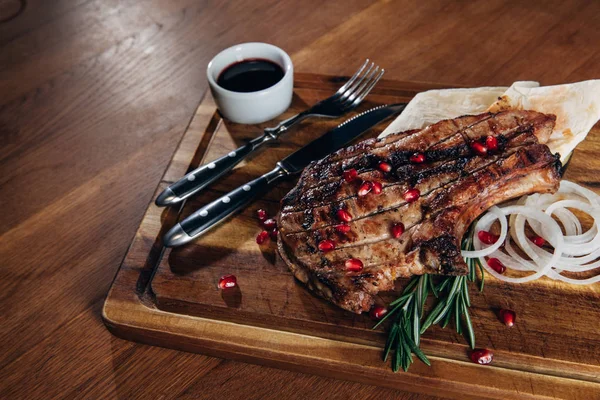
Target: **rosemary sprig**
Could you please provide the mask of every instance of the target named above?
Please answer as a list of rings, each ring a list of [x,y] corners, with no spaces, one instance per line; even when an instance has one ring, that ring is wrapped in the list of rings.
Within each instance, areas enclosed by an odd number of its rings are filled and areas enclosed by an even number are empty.
[[[423,362],[429,366],[430,362],[420,348],[420,336],[433,325],[440,324],[444,329],[453,318],[457,333],[465,335],[471,348],[475,348],[475,336],[468,310],[471,304],[468,289],[468,282],[474,282],[477,276],[476,269],[480,268],[481,276],[479,290],[483,291],[484,281],[483,268],[477,259],[464,258],[470,270],[466,276],[447,276],[441,277],[437,285],[431,275],[413,276],[399,297],[389,304],[388,313],[372,328],[375,329],[388,319],[392,320],[382,358],[386,362],[393,349],[392,369],[395,373],[401,368],[406,372],[413,361],[413,353]],[[430,292],[439,300],[422,323],[421,322],[425,316],[425,304]],[[465,236],[461,247],[466,250],[473,250],[473,232],[469,231]]]

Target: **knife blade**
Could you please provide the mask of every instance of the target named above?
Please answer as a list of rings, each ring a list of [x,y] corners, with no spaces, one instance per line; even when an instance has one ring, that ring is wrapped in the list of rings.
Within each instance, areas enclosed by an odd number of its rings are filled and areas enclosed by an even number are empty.
[[[230,215],[242,208],[254,199],[268,190],[279,181],[284,178],[298,174],[309,164],[339,149],[371,128],[386,119],[403,111],[406,106],[405,103],[396,104],[376,107],[355,116],[344,122],[285,158],[277,163],[273,170],[202,207],[170,229],[163,238],[164,247],[176,247],[188,243],[204,233]]]

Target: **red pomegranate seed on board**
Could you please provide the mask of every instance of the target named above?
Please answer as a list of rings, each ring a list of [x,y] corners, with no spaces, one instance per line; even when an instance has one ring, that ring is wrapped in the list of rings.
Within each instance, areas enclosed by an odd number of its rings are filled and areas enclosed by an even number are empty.
[[[501,309],[499,312],[499,316],[502,321],[506,326],[510,327],[514,326],[514,325],[516,318],[516,314],[514,311],[506,309]]]
[[[351,182],[355,180],[358,176],[358,173],[356,169],[350,169],[345,171],[344,171],[343,175],[346,182]]]
[[[263,221],[267,219],[267,212],[263,209],[258,209],[257,212],[257,216],[259,220],[259,221]]]
[[[235,276],[235,275],[230,274],[222,276],[219,280],[219,281],[218,285],[220,289],[227,289],[235,287],[237,284],[237,280]]]
[[[372,189],[372,185],[371,182],[365,181],[360,187],[358,191],[358,196],[364,196],[368,194]]]
[[[345,224],[338,224],[340,225],[335,225],[334,227],[338,232],[343,234],[348,233],[351,229],[349,225]]]
[[[346,270],[352,272],[361,272],[364,266],[362,261],[358,259],[354,258],[346,260],[345,265]]]
[[[493,360],[493,353],[490,351],[486,349],[477,349],[473,351],[472,350],[470,357],[473,362],[478,364],[485,365],[490,364]]]
[[[414,188],[406,191],[403,195],[404,200],[408,203],[411,203],[417,200],[420,196],[420,192],[418,189]]]
[[[390,172],[392,168],[391,164],[390,164],[386,162],[381,162],[378,167],[379,167],[380,170],[387,173],[388,172]]]
[[[331,251],[335,249],[335,243],[331,240],[324,240],[320,242],[319,242],[318,246],[319,250],[323,252],[327,252]]]
[[[491,151],[496,151],[498,148],[498,142],[496,137],[492,136],[487,136],[486,141],[486,147]]]
[[[546,240],[539,236],[534,236],[536,237],[531,238],[532,242],[539,247],[545,246],[544,245]]]
[[[488,149],[487,147],[482,144],[478,142],[472,142],[471,145],[472,150],[476,152],[479,155],[483,156],[487,155]]]
[[[499,238],[499,236],[493,234],[487,231],[482,230],[478,232],[478,237],[481,242],[485,244],[491,245],[495,243]]]
[[[372,192],[377,195],[378,193],[379,195],[382,191],[382,184],[379,182],[373,182],[372,185]]]
[[[270,236],[272,240],[276,240],[277,238],[278,233],[278,229],[277,228],[273,229],[270,233]]]
[[[495,271],[499,274],[503,274],[506,270],[506,268],[502,262],[496,258],[489,258],[487,261],[488,265]]]
[[[270,230],[274,229],[277,225],[275,220],[273,219],[268,219],[262,222],[265,229]]]
[[[425,155],[422,153],[415,153],[410,157],[410,161],[413,163],[423,163],[425,160]]]
[[[387,313],[388,309],[382,306],[374,306],[371,310],[370,312],[370,316],[372,319],[377,320],[381,319]]]
[[[260,245],[264,243],[269,237],[269,232],[265,231],[267,230],[262,230],[257,236],[256,239],[256,243]]]
[[[392,225],[391,233],[392,232],[392,237],[396,238],[400,237],[404,232],[405,228],[403,224],[401,223],[396,223]]]
[[[348,222],[352,220],[352,216],[345,210],[341,209],[337,211],[337,218],[341,221]]]

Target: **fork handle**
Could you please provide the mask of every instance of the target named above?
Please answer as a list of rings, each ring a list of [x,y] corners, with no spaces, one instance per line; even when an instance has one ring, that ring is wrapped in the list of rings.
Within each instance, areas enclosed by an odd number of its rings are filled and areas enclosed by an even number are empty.
[[[276,138],[292,126],[307,118],[312,115],[310,112],[312,108],[301,112],[281,122],[277,126],[270,128],[265,128],[264,131],[267,135],[270,135]]]
[[[165,206],[178,203],[198,192],[206,187],[229,171],[246,157],[264,144],[277,138],[265,133],[226,155],[221,157],[190,172],[178,181],[168,187],[157,197],[155,202],[157,206]]]

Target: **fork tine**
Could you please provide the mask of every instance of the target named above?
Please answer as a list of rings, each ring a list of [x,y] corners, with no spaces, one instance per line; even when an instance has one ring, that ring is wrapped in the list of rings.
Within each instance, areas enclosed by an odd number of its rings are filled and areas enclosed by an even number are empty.
[[[382,68],[378,76],[373,80],[371,82],[366,88],[350,105],[350,107],[355,107],[362,102],[362,101],[369,93],[372,89],[378,82],[384,74],[385,70],[383,69]]]
[[[355,93],[358,88],[362,85],[365,80],[365,78],[370,79],[369,77],[371,73],[371,71],[375,65],[373,62],[372,62],[368,69],[362,75],[358,81],[357,81],[342,94],[341,95],[339,101],[343,103],[347,102],[351,98],[353,93]]]
[[[377,74],[379,71],[379,66],[378,65],[373,71],[366,75],[359,85],[355,85],[351,93],[348,91],[349,96],[342,101],[348,105],[351,105],[354,101],[363,91],[369,84]]]
[[[363,64],[349,80],[336,92],[336,95],[342,95],[350,85],[352,85],[357,78],[368,64],[369,63],[369,59],[367,58],[365,62]]]

